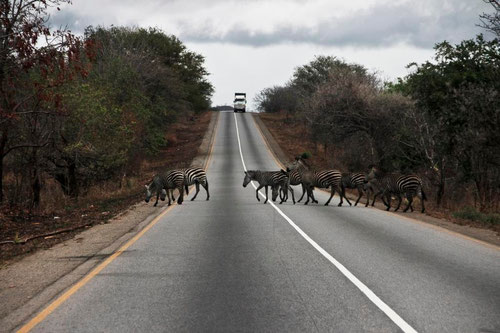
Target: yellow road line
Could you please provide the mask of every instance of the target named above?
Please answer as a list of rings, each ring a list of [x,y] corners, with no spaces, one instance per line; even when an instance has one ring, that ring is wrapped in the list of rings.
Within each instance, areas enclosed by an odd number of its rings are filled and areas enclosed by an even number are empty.
[[[83,278],[75,284],[68,290],[60,296],[30,321],[17,331],[19,333],[24,332],[28,332],[47,317],[51,313],[82,287],[87,283],[121,254],[125,251],[150,229],[167,213],[177,204],[175,203],[169,207],[159,215],[141,231],[127,242],[118,250],[101,263]]]
[[[49,315],[87,283],[98,274],[114,260],[124,252],[156,224],[160,221],[161,218],[174,208],[177,204],[175,201],[172,206],[170,206],[159,215],[151,221],[148,225],[105,260],[97,266],[90,272],[45,308],[16,332],[21,333],[28,332],[45,319]],[[213,153],[215,139],[218,128],[218,115],[217,117],[217,122],[214,128],[213,140],[211,140],[211,145],[208,157],[205,164],[204,169],[207,169]],[[190,189],[191,191],[194,186],[191,186]]]
[[[492,249],[496,250],[500,250],[500,247],[496,245],[465,235],[436,225],[398,214],[392,211],[387,211],[372,207],[367,208],[373,208],[389,214],[394,215],[398,217],[403,218],[411,222],[419,224],[424,226],[429,227],[435,230],[445,232],[451,235],[460,237],[467,240],[472,241]],[[258,129],[261,136],[266,145],[267,150],[271,153],[271,155],[277,164],[283,168],[285,168],[282,162],[278,159],[273,150],[272,150],[268,141],[264,135],[260,127],[254,118],[254,123]],[[329,194],[330,192],[320,189],[324,192]]]

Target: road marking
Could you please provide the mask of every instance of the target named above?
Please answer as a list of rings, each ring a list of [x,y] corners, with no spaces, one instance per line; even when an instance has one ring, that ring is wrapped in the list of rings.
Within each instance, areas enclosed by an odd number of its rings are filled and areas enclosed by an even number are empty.
[[[274,209],[308,242],[320,253],[328,260],[366,296],[371,301],[395,323],[399,328],[405,332],[418,332],[412,327],[384,302],[373,292],[343,265],[339,262],[318,244],[312,239],[272,202],[269,202]],[[244,170],[247,171],[246,165],[243,157],[236,114],[234,114],[237,138],[241,160]],[[260,195],[265,199],[265,195],[259,191]],[[257,189],[256,185],[252,181],[252,186]]]
[[[96,267],[83,278],[60,296],[35,317],[17,331],[19,333],[24,332],[28,332],[47,317],[51,313],[82,287],[87,283],[107,266],[115,259],[124,252],[159,221],[162,217],[175,207],[176,203],[170,206],[154,219],[148,225],[110,256]]]
[[[31,331],[35,326],[41,322],[82,287],[98,274],[114,260],[124,252],[156,224],[160,221],[161,218],[174,208],[178,204],[175,202],[162,212],[137,234],[129,240],[115,252],[91,271],[79,281],[50,304],[27,323],[20,328],[16,333],[23,333]],[[217,116],[217,122],[214,128],[214,132],[208,157],[203,168],[207,170],[212,157],[215,144],[216,135],[217,133],[219,116]],[[194,186],[193,184],[189,189],[192,190]]]
[[[375,209],[381,212],[389,214],[404,219],[408,220],[410,222],[421,225],[425,227],[449,234],[453,236],[477,243],[481,245],[498,251],[500,250],[500,246],[495,245],[479,239],[451,230],[444,227],[422,221],[416,219],[411,217],[402,215],[393,211],[387,211],[384,209],[382,209],[370,206],[365,208]],[[286,167],[278,158],[272,149],[270,144],[261,129],[257,122],[254,118],[254,122],[262,138],[266,145],[266,147],[272,157],[275,161],[281,168],[286,169]],[[330,192],[321,188],[317,188],[321,191],[325,193],[330,194]],[[251,118],[256,117],[253,114]]]

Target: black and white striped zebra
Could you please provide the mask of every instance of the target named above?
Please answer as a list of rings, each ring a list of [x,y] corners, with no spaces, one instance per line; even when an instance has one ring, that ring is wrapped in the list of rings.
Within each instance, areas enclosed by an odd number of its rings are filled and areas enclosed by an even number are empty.
[[[377,181],[380,185],[379,192],[382,192],[382,199],[387,208],[385,209],[390,211],[392,198],[393,194],[398,200],[398,204],[394,211],[399,210],[402,200],[402,196],[406,196],[408,203],[407,207],[402,211],[406,212],[409,208],[413,212],[412,202],[415,196],[419,197],[422,206],[421,213],[425,212],[424,200],[426,200],[426,196],[422,188],[422,181],[419,176],[412,174],[408,175],[392,174],[386,174]]]
[[[342,175],[340,171],[333,169],[329,170],[315,171],[310,170],[308,166],[302,158],[298,157],[292,165],[292,171],[297,170],[300,175],[302,184],[307,192],[307,199],[304,205],[307,205],[310,198],[313,203],[318,203],[313,194],[313,190],[315,187],[322,188],[330,188],[331,192],[330,197],[324,205],[328,205],[336,192],[340,195],[340,202],[338,206],[341,206],[343,202],[341,191],[341,181]]]
[[[302,174],[310,171],[310,167],[304,159],[300,156],[296,157],[294,162],[287,167],[287,171],[289,175],[289,181],[290,185],[301,185],[302,189],[302,194],[300,198],[297,202],[301,201],[306,193],[311,196],[313,203],[319,203],[314,197],[313,188],[311,190],[308,194],[307,188],[302,181]]]
[[[207,176],[205,170],[201,168],[197,167],[187,168],[182,170],[185,176],[185,184],[186,196],[188,193],[188,186],[195,184],[196,192],[191,201],[195,200],[200,190],[199,188],[201,183],[207,194],[206,200],[208,201],[210,197],[209,192],[209,186]]]
[[[351,207],[351,203],[348,199],[345,194],[345,189],[357,189],[359,195],[354,205],[356,206],[363,195],[365,191],[365,185],[367,182],[367,177],[365,173],[351,173],[347,174],[342,174],[341,185],[342,196],[349,204]],[[367,201],[365,207],[369,205],[369,195],[367,195]]]
[[[184,181],[184,173],[179,170],[172,170],[161,174],[155,175],[149,185],[145,185],[146,189],[146,196],[145,201],[148,203],[155,192],[156,194],[156,201],[154,206],[157,206],[158,200],[161,195],[161,200],[165,200],[166,196],[168,199],[168,205],[171,205],[171,199],[169,195],[167,195],[169,191],[177,188],[180,194],[177,202],[179,205],[183,203]]]
[[[323,188],[330,188],[331,192],[330,197],[325,204],[326,207],[330,202],[336,191],[340,196],[340,202],[337,206],[341,206],[343,202],[340,185],[342,175],[339,170],[330,169],[332,170],[312,171],[306,172],[301,174],[302,182],[307,190],[308,197],[305,203],[307,205],[310,198],[317,203],[312,194],[312,190],[314,187]]]
[[[245,175],[243,183],[243,187],[245,187],[252,181],[256,181],[260,184],[256,190],[256,197],[259,202],[260,200],[258,193],[259,190],[264,187],[265,188],[266,198],[264,205],[268,200],[268,187],[270,186],[273,192],[272,197],[273,201],[275,200],[278,194],[280,187],[288,188],[288,173],[284,170],[274,171],[247,170],[249,171],[245,171]],[[280,203],[284,202],[283,198]],[[293,189],[292,194],[293,196]]]
[[[288,168],[289,184],[289,185],[294,186],[301,185],[302,189],[302,194],[300,198],[297,202],[300,202],[303,198],[306,192],[305,188],[302,184],[301,177],[299,172],[297,169],[293,170],[289,170]],[[293,191],[291,189],[292,193],[292,197],[293,195]],[[280,195],[281,197],[281,192]]]

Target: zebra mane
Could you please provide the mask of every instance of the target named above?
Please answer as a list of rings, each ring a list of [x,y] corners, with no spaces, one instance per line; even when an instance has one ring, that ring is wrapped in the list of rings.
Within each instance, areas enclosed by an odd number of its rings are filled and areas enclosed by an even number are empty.
[[[252,178],[256,176],[256,174],[260,173],[260,171],[258,170],[248,170],[247,169],[246,174]]]

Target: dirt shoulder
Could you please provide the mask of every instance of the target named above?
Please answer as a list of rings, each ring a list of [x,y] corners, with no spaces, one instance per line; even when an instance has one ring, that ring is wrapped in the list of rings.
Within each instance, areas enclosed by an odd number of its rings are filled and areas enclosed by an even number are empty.
[[[289,133],[286,133],[286,129],[282,131],[274,127],[272,122],[263,120],[260,114],[253,114],[254,119],[264,138],[268,146],[277,160],[283,165],[286,165],[292,161],[294,157],[304,151],[310,151],[309,147],[299,146],[297,142],[293,142],[297,138],[292,138]],[[434,227],[446,229],[448,231],[454,232],[481,242],[483,242],[500,248],[500,237],[498,233],[492,230],[482,228],[478,228],[470,225],[460,225],[448,220],[427,215],[415,212],[411,213],[391,212],[391,213],[414,220],[415,222],[426,223]],[[375,206],[380,209],[385,209],[382,203],[377,202]],[[364,209],[365,198],[362,198],[360,203]],[[356,199],[354,195],[349,195],[350,200],[352,198]],[[292,142],[291,146],[287,146],[287,142]]]
[[[40,250],[15,262],[7,263],[0,271],[0,298],[2,302],[0,309],[0,331],[11,331],[80,279],[101,262],[146,226],[168,207],[164,204],[159,204],[157,208],[142,201],[135,204],[110,220],[86,229],[82,232],[70,234],[71,238],[51,247]],[[208,127],[199,147],[197,156],[192,160],[191,165],[196,166],[205,166],[208,161],[215,134],[217,121],[219,113],[212,112]]]

